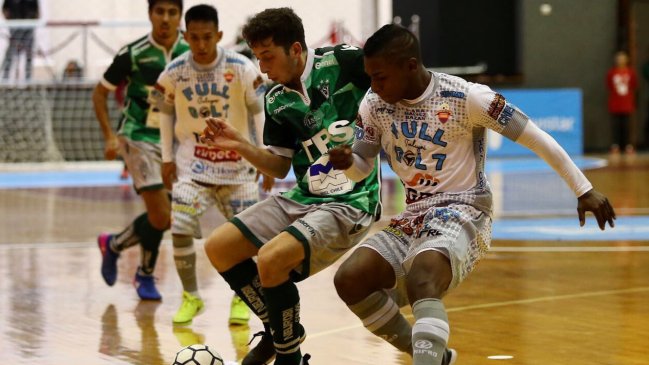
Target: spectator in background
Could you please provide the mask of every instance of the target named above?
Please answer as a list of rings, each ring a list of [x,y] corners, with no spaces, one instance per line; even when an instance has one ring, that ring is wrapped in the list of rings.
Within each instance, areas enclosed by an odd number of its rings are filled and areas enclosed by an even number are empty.
[[[628,53],[620,51],[615,54],[615,66],[609,69],[606,80],[609,93],[608,102],[608,110],[611,115],[612,127],[612,133],[614,140],[610,150],[611,154],[616,154],[620,152],[620,148],[625,148],[626,153],[634,153],[634,148],[629,138],[629,129],[631,117],[635,110],[635,93],[637,89],[637,79],[635,71],[629,65]]]
[[[9,79],[9,74],[14,58],[18,59],[20,53],[25,52],[26,57],[25,74],[25,79],[30,81],[32,74],[32,64],[34,33],[34,29],[30,27],[26,28],[22,28],[10,27],[9,45],[6,51],[4,60],[2,64],[3,80]],[[39,7],[38,0],[4,0],[2,9],[4,17],[8,20],[25,19],[39,19]]]
[[[66,65],[63,71],[62,77],[63,81],[73,81],[81,79],[83,76],[83,70],[79,64],[76,60],[70,60]]]

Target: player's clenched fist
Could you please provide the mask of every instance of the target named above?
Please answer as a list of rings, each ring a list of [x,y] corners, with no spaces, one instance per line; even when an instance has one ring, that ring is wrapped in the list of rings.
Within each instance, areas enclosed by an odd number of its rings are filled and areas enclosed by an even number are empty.
[[[353,161],[352,150],[349,145],[339,145],[329,150],[329,159],[332,165],[335,169],[342,170],[346,170],[352,165]]]

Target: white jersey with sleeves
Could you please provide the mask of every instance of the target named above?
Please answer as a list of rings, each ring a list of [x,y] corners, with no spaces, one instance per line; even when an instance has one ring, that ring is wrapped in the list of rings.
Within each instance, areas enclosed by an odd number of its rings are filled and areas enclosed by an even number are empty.
[[[417,204],[422,209],[431,205],[455,202],[472,205],[487,214],[491,214],[491,194],[485,174],[486,142],[486,128],[491,129],[513,140],[520,135],[529,119],[502,96],[483,85],[471,83],[457,77],[440,73],[432,73],[431,81],[423,94],[415,100],[403,100],[395,104],[386,103],[370,90],[362,101],[356,123],[356,140],[353,152],[365,157],[376,156],[382,147],[393,170],[404,184],[408,209],[417,209]]]
[[[218,55],[216,60],[208,65],[199,65],[193,60],[191,51],[183,54],[170,63],[159,77],[156,88],[163,113],[175,115],[174,136],[175,160],[179,179],[190,179],[198,182],[217,185],[238,184],[254,181],[256,172],[252,165],[235,152],[222,150],[202,144],[198,138],[206,126],[205,119],[209,117],[224,118],[254,144],[258,144],[253,115],[263,113],[263,97],[265,89],[260,72],[249,59],[242,55],[232,51],[217,47]]]

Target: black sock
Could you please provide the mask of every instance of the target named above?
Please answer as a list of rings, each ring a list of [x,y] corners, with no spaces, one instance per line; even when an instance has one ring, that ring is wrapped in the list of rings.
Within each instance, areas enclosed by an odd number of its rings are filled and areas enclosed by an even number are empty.
[[[290,280],[275,287],[268,288],[264,287],[263,291],[268,307],[269,319],[272,330],[275,347],[277,354],[275,365],[299,365],[301,357],[300,345],[304,331],[299,322],[300,301],[298,290],[295,284]]]
[[[135,223],[142,218],[147,219],[147,213],[145,212],[139,216],[121,232],[113,236],[110,246],[113,251],[118,253],[126,249],[135,245],[139,244],[141,240],[140,236],[136,234],[135,227]]]
[[[265,330],[270,333],[270,328],[268,322],[268,313],[265,299],[263,295],[256,263],[251,259],[247,259],[228,270],[220,274],[229,285],[232,290],[243,300],[255,315],[257,315],[264,324]]]
[[[140,215],[134,222],[134,232],[139,236],[142,250],[141,261],[141,270],[144,274],[149,275],[153,274],[159,251],[159,247],[165,230],[159,230],[152,226],[148,219],[148,215]]]

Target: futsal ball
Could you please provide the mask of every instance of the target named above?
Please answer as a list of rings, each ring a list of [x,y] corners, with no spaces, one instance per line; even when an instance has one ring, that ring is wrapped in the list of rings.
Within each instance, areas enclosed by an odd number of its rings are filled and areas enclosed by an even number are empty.
[[[194,344],[183,348],[177,352],[176,356],[172,365],[224,365],[221,355],[207,346],[202,344]]]

